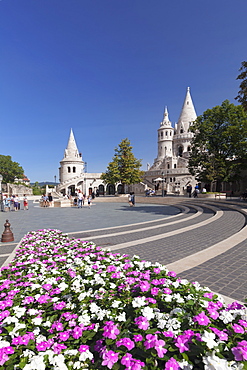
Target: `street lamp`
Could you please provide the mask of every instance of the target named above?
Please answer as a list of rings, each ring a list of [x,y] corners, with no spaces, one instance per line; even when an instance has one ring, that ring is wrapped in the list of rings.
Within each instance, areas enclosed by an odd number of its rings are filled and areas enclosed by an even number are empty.
[[[162,177],[162,197],[164,197],[164,172],[161,173]]]
[[[0,173],[0,209],[1,211],[5,210],[3,208],[3,202],[2,187],[2,183],[3,177]]]

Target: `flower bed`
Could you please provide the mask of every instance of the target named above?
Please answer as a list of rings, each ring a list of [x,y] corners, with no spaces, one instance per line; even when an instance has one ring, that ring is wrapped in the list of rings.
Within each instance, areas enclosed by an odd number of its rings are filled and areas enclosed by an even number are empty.
[[[59,370],[76,369],[150,370],[203,369],[247,369],[247,312],[245,307],[236,302],[227,307],[221,298],[198,284],[179,279],[174,272],[169,272],[163,265],[142,261],[136,255],[132,258],[100,249],[94,243],[69,238],[56,230],[40,230],[28,234],[24,237],[13,261],[8,266],[1,268],[0,285],[1,300],[0,305],[0,369],[44,370],[49,369]]]

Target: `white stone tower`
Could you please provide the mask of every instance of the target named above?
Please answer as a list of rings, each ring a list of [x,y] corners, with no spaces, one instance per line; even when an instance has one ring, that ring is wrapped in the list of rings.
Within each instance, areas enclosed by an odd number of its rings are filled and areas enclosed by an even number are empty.
[[[189,131],[191,124],[195,121],[197,117],[193,102],[190,93],[190,89],[188,86],[183,106],[177,123],[175,126],[174,139],[173,141],[174,155],[178,157],[188,158],[190,150],[190,143],[193,136],[193,133]]]
[[[173,140],[174,130],[169,119],[167,107],[165,107],[163,120],[160,124],[160,128],[158,130],[158,155],[156,161],[160,161],[164,159],[166,157],[172,157],[173,153],[172,146]]]
[[[60,162],[59,175],[60,179],[60,183],[64,183],[63,182],[71,179],[77,176],[80,176],[84,171],[84,162],[83,162],[81,153],[79,153],[74,136],[72,129],[71,129],[69,138],[67,146],[64,153],[64,157]]]

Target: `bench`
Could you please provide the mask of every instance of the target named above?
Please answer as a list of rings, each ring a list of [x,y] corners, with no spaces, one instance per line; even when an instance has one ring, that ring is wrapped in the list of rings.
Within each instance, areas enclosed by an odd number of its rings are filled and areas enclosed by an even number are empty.
[[[221,192],[223,193],[216,193],[215,196],[215,200],[217,198],[222,199],[226,199],[227,197],[227,193],[225,192]]]

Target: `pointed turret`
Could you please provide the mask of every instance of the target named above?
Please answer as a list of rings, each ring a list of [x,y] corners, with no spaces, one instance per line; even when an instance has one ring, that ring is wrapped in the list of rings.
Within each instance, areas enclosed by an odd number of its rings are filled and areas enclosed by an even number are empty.
[[[71,129],[67,147],[64,152],[64,157],[60,162],[61,168],[60,166],[59,172],[60,170],[60,181],[61,183],[72,178],[81,174],[84,170],[84,163],[82,159],[82,157],[78,150],[76,142],[74,137],[73,130]]]
[[[70,134],[68,142],[67,147],[65,150],[64,155],[64,159],[62,160],[76,160],[81,161],[81,157],[78,150],[76,142],[74,136],[72,128],[71,129]]]
[[[163,126],[168,127],[170,127],[168,128],[172,127],[169,118],[167,106],[166,106],[164,110],[164,113],[163,120],[160,124],[160,127],[163,128],[165,127]]]
[[[181,134],[187,132],[192,122],[195,121],[197,117],[193,102],[191,96],[190,92],[190,88],[188,86],[186,96],[184,102],[180,115],[177,125],[177,134]]]

